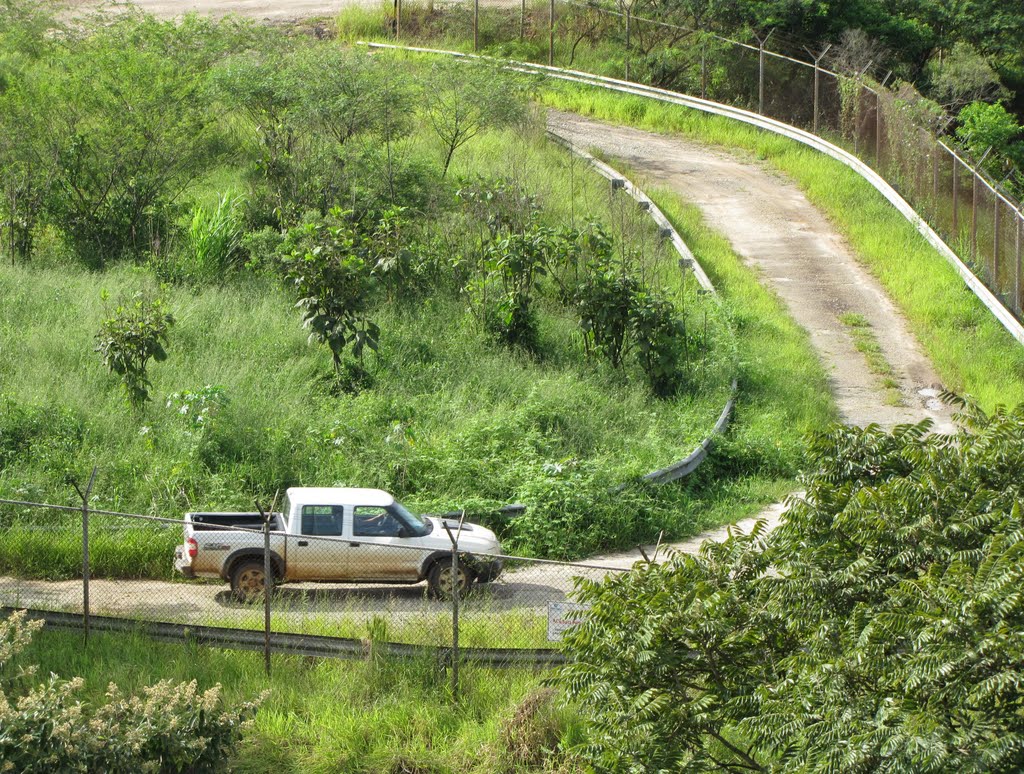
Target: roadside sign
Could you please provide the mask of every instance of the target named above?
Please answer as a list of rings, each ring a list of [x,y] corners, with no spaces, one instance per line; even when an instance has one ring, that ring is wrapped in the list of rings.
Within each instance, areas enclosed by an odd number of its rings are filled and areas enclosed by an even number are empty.
[[[560,602],[549,602],[548,607],[548,617],[547,640],[552,641],[562,641],[564,632],[579,622],[581,618],[581,613],[590,609],[590,606],[576,603]]]

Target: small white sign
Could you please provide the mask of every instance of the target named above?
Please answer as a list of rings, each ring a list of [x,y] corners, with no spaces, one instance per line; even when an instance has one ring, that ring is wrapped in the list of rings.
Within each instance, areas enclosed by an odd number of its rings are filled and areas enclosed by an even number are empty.
[[[549,602],[548,607],[548,617],[547,640],[552,641],[561,641],[565,631],[579,623],[582,617],[580,613],[590,609],[590,605],[564,602]]]

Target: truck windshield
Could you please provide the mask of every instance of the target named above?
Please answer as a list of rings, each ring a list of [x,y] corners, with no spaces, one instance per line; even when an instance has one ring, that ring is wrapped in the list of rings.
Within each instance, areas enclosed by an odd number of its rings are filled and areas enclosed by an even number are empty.
[[[411,537],[421,537],[427,535],[432,531],[433,525],[429,520],[424,519],[408,510],[399,502],[395,501],[388,510],[408,527],[409,532]]]

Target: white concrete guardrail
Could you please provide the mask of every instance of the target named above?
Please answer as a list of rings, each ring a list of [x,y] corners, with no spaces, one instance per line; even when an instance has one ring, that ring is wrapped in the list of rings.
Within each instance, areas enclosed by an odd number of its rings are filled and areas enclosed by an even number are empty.
[[[718,297],[712,282],[689,248],[668,219],[650,198],[616,170],[586,151],[575,146],[566,138],[549,129],[548,135],[571,152],[588,162],[596,172],[610,181],[613,186],[620,189],[636,201],[650,216],[659,228],[662,236],[668,239],[680,257],[681,267],[690,269],[703,290]],[[735,376],[731,382],[730,396],[710,434],[686,457],[665,467],[646,474],[642,479],[654,483],[668,483],[684,477],[696,470],[708,455],[716,437],[725,432],[734,407],[738,385]]]
[[[484,59],[502,64],[510,69],[654,99],[737,120],[789,138],[815,149],[853,169],[882,194],[955,269],[968,287],[1016,340],[1024,345],[1024,327],[931,227],[895,189],[867,164],[852,154],[812,133],[762,115],[716,102],[637,83],[574,70],[511,60],[504,60],[453,51],[379,43],[359,43],[372,48],[389,49],[436,55]]]

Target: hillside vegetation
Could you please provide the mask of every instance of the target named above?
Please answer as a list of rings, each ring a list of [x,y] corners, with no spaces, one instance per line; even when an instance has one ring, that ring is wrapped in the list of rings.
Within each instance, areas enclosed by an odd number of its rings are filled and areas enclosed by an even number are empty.
[[[729,496],[716,487],[611,490],[684,456],[706,435],[724,405],[738,356],[726,309],[699,293],[641,210],[546,140],[529,98],[532,84],[479,67],[394,60],[243,24],[187,19],[179,26],[131,14],[64,31],[32,5],[6,7],[3,65],[0,222],[4,238],[0,437],[0,494],[16,499],[75,502],[70,484],[99,466],[93,506],[176,517],[186,509],[243,508],[296,484],[379,486],[428,511],[462,508],[497,528],[511,550],[572,557],[697,530]],[[75,574],[76,548],[23,526],[61,526],[68,519],[7,507],[1,514],[7,546],[0,567],[52,577]],[[99,575],[164,575],[176,535],[170,530],[98,546],[93,569]],[[800,461],[799,427],[783,443],[761,436],[770,458],[736,466],[735,476],[791,477]],[[495,507],[513,500],[532,507],[512,524],[496,519]]]

